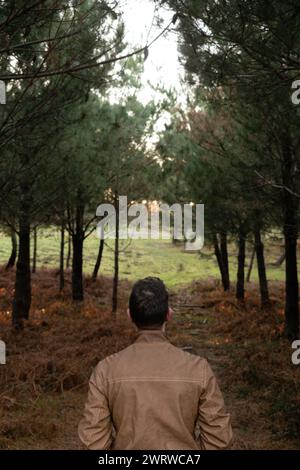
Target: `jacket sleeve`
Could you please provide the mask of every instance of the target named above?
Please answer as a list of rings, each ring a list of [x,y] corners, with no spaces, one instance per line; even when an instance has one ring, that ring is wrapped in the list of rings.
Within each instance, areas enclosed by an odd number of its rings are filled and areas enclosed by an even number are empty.
[[[219,450],[228,448],[232,441],[232,432],[230,414],[226,412],[223,397],[214,374],[207,361],[205,359],[203,389],[199,403],[199,413],[197,425],[199,432],[199,439],[201,448],[205,450]]]
[[[78,430],[79,438],[88,449],[95,450],[105,450],[111,447],[113,440],[113,425],[107,399],[104,392],[104,385],[100,375],[95,369],[92,374],[89,383],[89,389],[87,401],[85,406],[83,419],[79,422]]]

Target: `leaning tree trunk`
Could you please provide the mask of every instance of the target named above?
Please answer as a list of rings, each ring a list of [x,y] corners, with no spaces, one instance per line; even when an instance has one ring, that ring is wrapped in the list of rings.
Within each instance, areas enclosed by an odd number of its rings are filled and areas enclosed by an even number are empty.
[[[11,233],[11,237],[12,249],[10,257],[5,268],[5,270],[8,270],[14,267],[17,255],[17,238],[16,233],[12,228]]]
[[[224,291],[226,291],[230,289],[230,280],[229,269],[228,254],[227,233],[225,232],[221,232],[220,235],[220,246],[221,256],[224,274],[224,281],[223,283]]]
[[[64,256],[65,230],[64,221],[62,220],[61,226],[61,230],[60,249],[60,259],[59,278],[59,289],[60,293],[63,289],[64,287]]]
[[[114,260],[114,274],[113,283],[112,304],[112,313],[115,314],[117,310],[118,300],[118,289],[119,267],[119,207],[118,198],[116,198],[116,205],[115,203],[116,211],[116,228],[115,239]]]
[[[262,307],[267,307],[270,303],[266,271],[264,255],[264,246],[261,237],[260,229],[257,227],[254,231],[256,256],[257,260],[257,264],[259,279],[260,290],[261,302]]]
[[[223,262],[221,252],[220,250],[218,238],[216,234],[214,234],[214,251],[217,261],[221,276],[222,284],[224,291],[229,289],[226,287],[228,286],[226,273],[223,266]]]
[[[76,209],[76,216],[75,229],[72,235],[72,245],[73,249],[72,266],[72,299],[76,301],[84,301],[83,280],[83,249],[84,235],[83,222],[84,208],[82,204],[79,204]]]
[[[31,302],[31,283],[30,260],[30,211],[29,186],[23,183],[20,187],[21,191],[21,195],[19,221],[19,246],[17,263],[16,268],[16,273],[14,295],[12,309],[12,322],[14,329],[18,330],[23,329],[23,320],[27,318],[28,320]]]
[[[104,247],[104,239],[103,236],[100,240],[98,253],[92,276],[92,280],[95,281],[97,278],[99,270],[101,264]]]
[[[286,257],[285,253],[286,252],[282,253],[276,261],[272,263],[273,266],[277,266],[277,267],[281,266],[284,261],[285,261],[285,257]]]
[[[238,234],[238,268],[237,275],[236,294],[236,298],[239,300],[244,300],[244,296],[245,266],[245,252],[246,238],[246,234],[243,228],[243,226],[240,226]]]
[[[246,282],[250,282],[251,275],[253,267],[255,255],[256,251],[255,246],[255,244],[252,250],[249,267],[246,278]]]
[[[33,256],[32,269],[32,273],[34,273],[36,272],[37,256],[37,230],[36,225],[33,230]]]
[[[295,192],[294,181],[295,162],[291,146],[290,135],[287,131],[282,141],[282,151],[283,163],[282,168],[283,190],[283,204],[284,226],[285,254],[286,255],[285,270],[286,277],[285,280],[286,295],[285,304],[285,328],[287,337],[292,340],[298,337],[299,331],[299,301],[298,284],[297,261],[297,222],[298,202],[296,197],[293,193]]]

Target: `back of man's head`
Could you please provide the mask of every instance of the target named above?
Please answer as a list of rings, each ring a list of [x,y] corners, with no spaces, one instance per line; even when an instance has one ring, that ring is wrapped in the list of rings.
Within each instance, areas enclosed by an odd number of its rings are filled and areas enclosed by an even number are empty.
[[[168,293],[164,284],[159,278],[153,277],[147,277],[136,282],[133,287],[129,300],[130,317],[139,329],[161,328],[164,323],[167,319],[168,311]]]

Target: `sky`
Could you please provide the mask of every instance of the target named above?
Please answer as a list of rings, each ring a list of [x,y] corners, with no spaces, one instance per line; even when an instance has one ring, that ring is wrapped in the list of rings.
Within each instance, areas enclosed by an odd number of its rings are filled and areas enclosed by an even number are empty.
[[[175,33],[170,32],[159,38],[149,49],[149,55],[144,65],[144,73],[142,77],[142,81],[143,87],[139,95],[142,102],[146,102],[157,96],[156,92],[146,83],[149,81],[154,85],[158,84],[167,88],[176,88],[180,94],[181,89],[180,80],[180,76],[183,76],[183,69],[179,63],[177,48],[177,37]],[[157,11],[155,8],[155,2],[150,0],[124,0],[122,8],[125,22],[125,35],[127,42],[134,46],[140,47],[145,45],[157,36],[171,21],[174,14],[174,12],[159,8],[159,16],[163,19],[163,23],[158,27],[155,23],[155,17],[157,17]]]

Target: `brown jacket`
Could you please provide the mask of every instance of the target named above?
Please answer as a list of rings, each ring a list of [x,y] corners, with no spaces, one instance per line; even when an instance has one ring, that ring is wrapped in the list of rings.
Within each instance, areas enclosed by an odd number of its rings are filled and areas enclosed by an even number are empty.
[[[85,407],[84,416],[78,427],[80,440],[90,449],[153,450],[173,450],[222,449],[228,447],[232,439],[232,433],[229,414],[225,412],[223,399],[214,374],[205,359],[183,351],[170,343],[162,331],[154,330],[141,330],[136,341],[124,350],[108,357],[99,363],[94,370],[90,379],[88,399]]]

